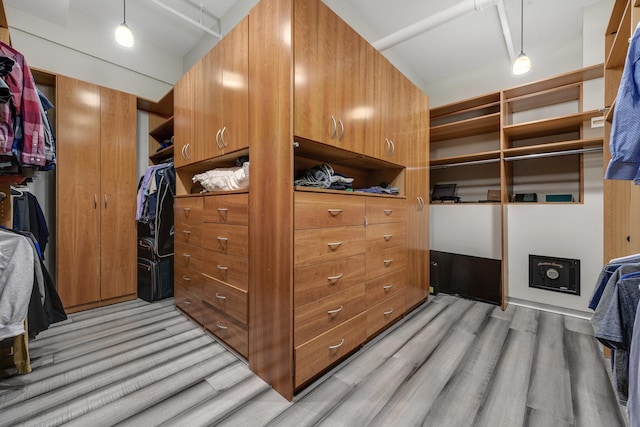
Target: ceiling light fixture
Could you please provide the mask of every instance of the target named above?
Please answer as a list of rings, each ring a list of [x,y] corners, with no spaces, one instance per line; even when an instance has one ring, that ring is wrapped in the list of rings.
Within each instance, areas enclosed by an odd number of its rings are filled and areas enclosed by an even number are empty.
[[[523,14],[524,0],[521,0],[521,51],[520,53],[514,62],[512,72],[515,75],[521,75],[525,74],[530,71],[531,66],[531,62],[528,56],[524,53],[523,48],[523,32],[524,28],[523,19]]]
[[[124,47],[129,48],[133,47],[134,43],[134,38],[132,33],[130,29],[126,23],[126,0],[123,0],[123,22],[116,28],[115,33],[115,41],[120,45]]]

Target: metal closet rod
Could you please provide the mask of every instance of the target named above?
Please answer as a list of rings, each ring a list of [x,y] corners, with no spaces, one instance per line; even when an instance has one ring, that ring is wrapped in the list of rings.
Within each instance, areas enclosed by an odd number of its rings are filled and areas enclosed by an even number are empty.
[[[542,158],[568,155],[588,153],[595,152],[599,152],[603,151],[603,147],[595,147],[591,148],[588,148],[572,150],[554,152],[535,154],[524,155],[507,157],[504,158],[505,161],[510,161],[521,160]]]

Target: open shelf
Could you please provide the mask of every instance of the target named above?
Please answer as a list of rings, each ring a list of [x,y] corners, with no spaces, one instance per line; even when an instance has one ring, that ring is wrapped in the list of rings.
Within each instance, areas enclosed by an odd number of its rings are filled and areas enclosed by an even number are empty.
[[[592,138],[590,139],[583,139],[551,143],[504,149],[503,153],[506,161],[507,160],[512,157],[541,154],[546,153],[552,154],[555,153],[561,154],[568,151],[595,148],[602,148],[603,144],[603,138]]]
[[[491,162],[493,161],[498,162],[500,159],[500,150],[496,150],[487,152],[477,153],[467,155],[446,157],[444,158],[431,159],[430,164],[432,166],[436,166],[457,165],[466,163],[477,162]]]
[[[631,11],[628,3],[625,9],[614,39],[613,44],[606,59],[605,64],[606,68],[613,68],[623,66],[625,62],[628,44],[628,40],[630,36],[631,26]]]
[[[492,114],[433,127],[430,129],[431,142],[437,142],[445,140],[459,138],[493,132],[499,132],[500,128],[500,112]]]
[[[150,131],[149,134],[153,137],[159,142],[163,142],[164,140],[169,139],[173,136],[174,120],[173,115],[164,122]]]
[[[615,112],[616,101],[615,99],[607,111],[605,115],[605,120],[608,122],[612,123],[613,119],[614,112]]]
[[[171,145],[149,156],[149,158],[152,162],[156,164],[161,162],[174,156],[174,147],[175,146]]]
[[[567,73],[552,78],[534,82],[506,90],[503,92],[506,100],[551,89],[601,77],[604,77],[604,68],[602,63],[575,71]]]
[[[500,92],[495,92],[466,100],[449,104],[434,108],[430,112],[430,120],[433,121],[438,119],[471,111],[482,110],[497,104],[499,105],[500,99]]]
[[[542,107],[557,104],[578,100],[580,96],[581,83],[573,83],[568,85],[550,89],[535,93],[512,98],[507,100],[507,105],[509,112],[513,113]]]
[[[506,126],[503,127],[504,135],[510,139],[525,139],[538,137],[552,134],[565,133],[579,131],[583,122],[602,115],[599,110],[590,110],[592,111],[583,112],[554,118],[541,120]]]

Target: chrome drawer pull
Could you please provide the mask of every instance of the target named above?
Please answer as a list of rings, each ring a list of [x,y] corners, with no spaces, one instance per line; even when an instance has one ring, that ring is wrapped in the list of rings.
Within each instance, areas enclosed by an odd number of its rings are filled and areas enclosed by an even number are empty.
[[[343,138],[345,132],[345,128],[344,124],[340,118],[338,121],[340,125],[341,129],[340,136],[339,134],[338,141],[340,141],[341,142]]]
[[[222,241],[226,241],[224,242],[228,241],[228,238],[222,237],[217,237],[217,240]]]
[[[387,316],[393,313],[394,309],[392,308],[388,311],[382,313],[386,316]]]
[[[383,210],[383,212],[386,213],[384,214],[388,216],[392,214],[393,210],[389,209],[387,209]]]
[[[217,269],[221,270],[222,271],[227,271],[228,269],[228,267],[220,265],[217,265]]]
[[[220,321],[217,321],[216,324],[217,327],[223,330],[227,330],[228,328],[228,327],[221,324]]]
[[[329,346],[328,348],[331,350],[336,349],[342,346],[343,345],[345,340],[343,339],[341,339],[339,343],[337,345]]]
[[[191,233],[191,231],[185,230],[182,232],[186,235],[190,235]]]
[[[188,217],[190,213],[191,209],[192,208],[183,208],[185,216]]]
[[[393,236],[390,234],[385,234],[387,235],[383,235],[384,240],[388,242],[389,241],[390,241]]]
[[[330,137],[332,140],[336,136],[337,130],[337,125],[335,117],[332,114],[330,121]]]
[[[333,276],[329,276],[328,279],[327,277],[328,281],[332,282],[332,284],[337,282],[337,281],[343,277],[343,273],[340,273],[340,274]]]
[[[191,255],[187,253],[183,253],[183,257],[187,259],[191,258]]]
[[[328,246],[331,250],[335,250],[339,248],[343,243],[342,241],[338,242],[331,242],[327,244]]]
[[[393,261],[393,259],[390,259],[382,261],[384,262],[385,266],[388,266],[386,267],[390,266]]]
[[[191,278],[187,276],[183,276],[182,279],[185,281],[190,282]]]
[[[393,284],[388,284],[390,285],[383,286],[383,288],[385,291],[389,291],[391,288],[392,290]]]
[[[215,297],[218,299],[222,300],[226,300],[227,298],[226,296],[222,295],[217,292],[216,291]]]
[[[228,212],[228,208],[217,208],[217,211],[221,213],[225,213]]]
[[[185,300],[182,302],[186,305],[190,305],[191,303],[191,301],[189,300]]]
[[[328,211],[332,216],[336,216],[343,212],[343,210],[341,209],[328,209]]]
[[[344,307],[342,305],[337,309],[333,310],[329,310],[327,313],[330,315],[335,315],[341,311],[342,311]]]

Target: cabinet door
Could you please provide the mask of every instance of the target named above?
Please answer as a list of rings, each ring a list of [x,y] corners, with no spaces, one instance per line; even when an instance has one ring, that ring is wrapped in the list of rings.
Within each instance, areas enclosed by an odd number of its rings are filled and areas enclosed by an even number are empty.
[[[205,93],[203,100],[203,111],[201,117],[202,121],[200,124],[202,131],[202,146],[203,158],[211,158],[222,154],[223,146],[220,134],[222,133],[223,125],[222,100],[223,85],[222,78],[222,66],[223,60],[222,49],[222,45],[226,39],[226,36],[204,56],[201,61],[203,64],[202,87],[196,89]]]
[[[97,199],[100,195],[100,90],[98,86],[61,76],[57,76],[56,88],[57,134],[57,249],[57,280],[58,292],[65,308],[100,300],[100,213]]]
[[[295,70],[294,109],[294,135],[315,141],[330,144],[336,144],[337,126],[338,125],[335,111],[336,97],[334,85],[335,79],[337,55],[336,50],[336,32],[337,18],[335,14],[320,1],[296,0],[294,4],[294,66]]]
[[[101,272],[102,276],[101,299],[108,299],[136,293],[136,263],[137,257],[135,212],[136,214],[136,96],[101,87],[100,101],[101,105],[101,196],[99,201],[101,208]]]
[[[203,71],[204,71],[203,61],[201,60],[192,67],[176,84],[174,88],[174,132],[175,138],[174,143],[176,152],[175,163],[176,167],[184,166],[204,159],[204,137],[203,133],[204,111]]]

